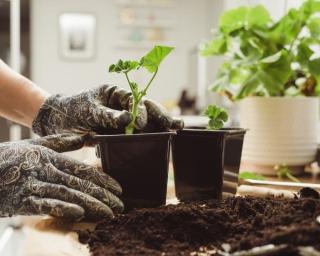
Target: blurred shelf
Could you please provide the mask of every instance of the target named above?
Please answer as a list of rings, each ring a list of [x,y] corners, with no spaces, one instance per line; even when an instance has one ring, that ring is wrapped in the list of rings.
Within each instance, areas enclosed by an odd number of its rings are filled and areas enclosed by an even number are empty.
[[[121,41],[114,47],[118,48],[127,49],[150,49],[155,45],[163,45],[174,46],[174,44],[173,42],[163,41],[143,41],[137,42],[127,41],[123,40],[125,41]]]
[[[131,23],[120,23],[118,26],[118,27],[131,29],[132,28],[136,27],[139,28],[154,28],[169,29],[173,29],[175,25],[172,21],[162,20],[155,21],[143,20],[138,20],[140,21],[135,21]]]
[[[116,4],[121,5],[127,7],[150,7],[155,8],[153,7],[162,8],[170,8],[174,6],[175,2],[175,0],[116,0]]]

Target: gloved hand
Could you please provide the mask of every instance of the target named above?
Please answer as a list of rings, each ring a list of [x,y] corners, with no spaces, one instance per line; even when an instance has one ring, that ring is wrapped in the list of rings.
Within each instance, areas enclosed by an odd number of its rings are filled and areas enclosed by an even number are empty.
[[[33,123],[32,127],[34,132],[41,136],[52,134],[68,132],[81,133],[95,132],[105,134],[117,132],[118,133],[124,132],[125,127],[131,122],[131,116],[129,110],[131,106],[132,98],[131,93],[117,86],[105,85],[100,86],[100,87],[86,91],[74,96],[69,97],[60,95],[53,95],[49,97],[41,107]],[[144,130],[165,131],[171,129],[181,129],[184,123],[180,120],[174,120],[166,113],[160,105],[148,99],[144,99],[139,108],[139,114],[136,123],[136,130]]]
[[[55,135],[33,140],[27,140],[15,142],[0,143],[0,217],[6,217],[16,215],[41,215],[46,214],[61,218],[65,218],[73,220],[79,220],[84,218],[91,220],[113,216],[113,212],[119,212],[123,210],[123,204],[117,197],[121,192],[121,188],[117,182],[96,168],[82,163],[55,151],[62,152],[74,150],[82,148],[84,141],[80,135]]]

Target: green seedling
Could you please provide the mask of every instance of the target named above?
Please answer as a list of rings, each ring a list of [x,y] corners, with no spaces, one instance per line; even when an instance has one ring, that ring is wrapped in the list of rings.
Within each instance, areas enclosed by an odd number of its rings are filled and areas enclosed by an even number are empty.
[[[243,172],[242,171],[239,175],[239,178],[242,179],[246,179],[261,180],[265,180],[265,177],[256,173],[247,171]]]
[[[157,45],[150,51],[138,61],[132,60],[120,60],[115,64],[110,65],[109,72],[121,73],[124,74],[129,85],[130,89],[132,93],[132,106],[130,112],[132,116],[132,120],[126,128],[126,134],[133,134],[135,128],[135,124],[138,113],[138,107],[143,97],[146,95],[149,88],[158,72],[159,67],[164,58],[174,49],[173,47],[163,46]],[[139,70],[140,68],[144,68],[152,75],[149,81],[142,90],[137,83],[132,81],[129,77],[129,73],[135,70]]]
[[[224,109],[214,105],[209,105],[203,114],[209,118],[207,129],[212,130],[218,130],[222,128],[225,122],[227,122],[228,118],[228,114],[227,113]]]
[[[280,179],[284,178],[288,178],[290,180],[294,182],[300,182],[299,178],[298,180],[293,174],[292,176],[292,171],[290,169],[287,165],[282,165],[284,164],[275,166],[275,169],[277,173],[278,178]]]

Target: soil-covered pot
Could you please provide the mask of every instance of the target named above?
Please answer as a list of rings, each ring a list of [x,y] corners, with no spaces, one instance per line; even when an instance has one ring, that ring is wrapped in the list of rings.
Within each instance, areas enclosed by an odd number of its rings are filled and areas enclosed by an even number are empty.
[[[173,139],[172,148],[174,172],[176,194],[177,198],[183,201],[210,199],[220,199],[223,192],[230,193],[235,193],[238,182],[238,177],[241,158],[242,148],[244,137],[246,130],[242,129],[235,129],[207,130],[204,128],[185,129],[178,131],[176,136]]]
[[[305,165],[315,160],[317,149],[317,140],[318,132],[317,128],[319,117],[319,101],[318,97],[250,97],[240,101],[240,120],[241,126],[249,129],[250,131],[246,137],[243,149],[242,165],[242,169],[248,169],[266,175],[276,175],[274,168],[275,165],[284,164],[288,166],[294,174],[298,174],[302,172]]]
[[[123,200],[126,209],[145,207],[154,207],[164,205],[166,200],[168,169],[171,136],[175,133],[166,132],[164,133],[136,134],[130,135],[98,135],[94,138],[99,142],[98,151],[101,159],[103,170],[119,182],[123,190],[121,198]]]

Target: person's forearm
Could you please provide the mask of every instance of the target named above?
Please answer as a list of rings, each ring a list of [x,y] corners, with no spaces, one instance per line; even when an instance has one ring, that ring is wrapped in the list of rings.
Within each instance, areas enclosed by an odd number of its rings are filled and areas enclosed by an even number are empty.
[[[40,107],[43,103],[48,95],[45,91],[40,88],[28,79],[18,74],[11,69],[0,59],[0,116],[4,117],[8,119],[24,125],[30,127],[31,127],[32,123],[38,112]]]

